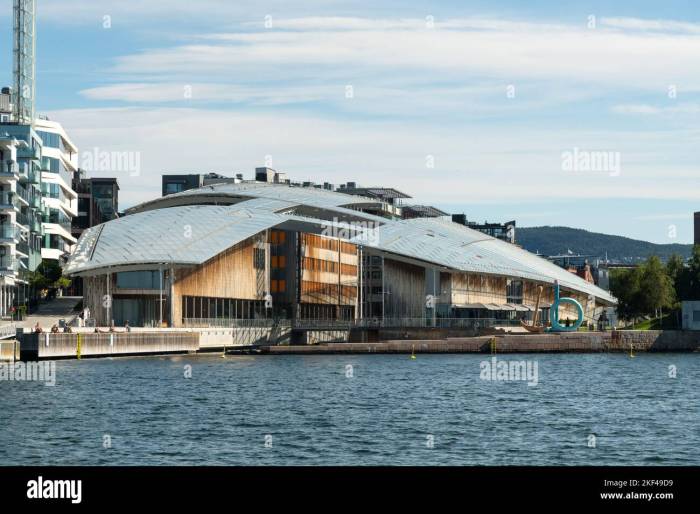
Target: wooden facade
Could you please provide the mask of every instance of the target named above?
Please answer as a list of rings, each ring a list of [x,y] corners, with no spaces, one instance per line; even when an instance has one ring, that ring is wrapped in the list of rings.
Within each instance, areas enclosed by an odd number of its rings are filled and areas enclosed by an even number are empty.
[[[420,318],[425,316],[426,308],[426,275],[425,268],[411,264],[384,258],[383,269],[383,279],[384,297],[383,301],[384,317],[391,318]]]
[[[165,324],[176,327],[183,326],[184,319],[236,318],[245,319],[264,317],[307,319],[347,319],[359,316],[359,259],[357,246],[339,239],[313,234],[272,229],[257,235],[225,251],[199,266],[172,269],[162,266],[162,286],[139,289],[119,287],[115,273],[84,278],[85,292],[84,303],[99,326],[106,326],[114,319],[119,325],[127,319],[136,327],[140,321],[150,326]],[[441,317],[478,317],[523,316],[523,310],[493,308],[510,304],[522,304],[533,309],[537,300],[538,282],[503,276],[446,271],[376,255],[366,249],[363,260],[363,317],[368,318],[424,318],[432,315],[427,305],[428,295],[435,295],[437,315]],[[574,297],[583,305],[586,319],[593,319],[602,308],[584,294],[562,289],[562,296]],[[552,284],[545,284],[540,304],[546,310],[555,300]],[[564,303],[560,308],[560,319],[576,318],[576,310]],[[264,302],[269,293],[273,306]]]
[[[358,263],[357,246],[340,240],[319,235],[303,233],[300,236],[301,249],[300,254],[300,303],[348,306],[355,307],[357,303],[358,289]]]

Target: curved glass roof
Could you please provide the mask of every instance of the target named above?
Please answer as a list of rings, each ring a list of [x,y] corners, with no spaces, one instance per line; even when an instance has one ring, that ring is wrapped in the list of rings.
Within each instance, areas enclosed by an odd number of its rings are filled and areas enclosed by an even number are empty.
[[[121,268],[159,264],[174,266],[189,266],[203,263],[229,248],[269,228],[278,227],[318,233],[322,228],[332,226],[342,229],[346,227],[340,219],[366,222],[370,232],[360,236],[347,236],[350,241],[391,254],[452,270],[521,278],[547,283],[559,282],[562,287],[587,294],[609,303],[616,300],[607,292],[550,262],[519,247],[450,221],[438,218],[419,218],[407,220],[389,220],[343,207],[366,203],[364,198],[312,188],[291,187],[284,185],[243,183],[210,186],[160,198],[132,209],[134,213],[85,231],[65,268],[66,274],[81,274],[98,273],[101,268]],[[208,195],[235,199],[234,204],[212,205]],[[193,199],[185,205],[172,204],[172,198]]]
[[[131,208],[125,211],[129,214],[176,205],[184,205],[206,201],[225,203],[235,203],[255,198],[284,201],[294,205],[303,205],[321,208],[346,207],[382,204],[376,199],[346,194],[312,187],[305,187],[259,182],[243,182],[236,184],[230,183],[214,184],[169,195],[146,202]]]

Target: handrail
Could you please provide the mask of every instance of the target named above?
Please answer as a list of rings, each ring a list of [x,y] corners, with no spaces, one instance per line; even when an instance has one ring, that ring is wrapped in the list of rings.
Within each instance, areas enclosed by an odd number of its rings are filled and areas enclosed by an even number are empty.
[[[498,326],[520,326],[520,320],[509,320],[490,318],[388,318],[340,320],[330,319],[295,319],[297,320],[268,318],[250,319],[206,318],[184,318],[183,326],[189,328],[261,328],[288,327],[300,329],[341,329],[348,330],[352,328],[460,328],[471,329],[486,328]]]

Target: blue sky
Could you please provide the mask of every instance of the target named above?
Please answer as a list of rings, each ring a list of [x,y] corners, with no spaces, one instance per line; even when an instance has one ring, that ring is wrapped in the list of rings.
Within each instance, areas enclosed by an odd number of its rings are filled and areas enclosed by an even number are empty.
[[[423,202],[479,220],[516,220],[520,226],[566,225],[664,243],[692,241],[692,212],[700,209],[700,129],[700,8],[695,1],[577,2],[543,1],[459,2],[265,1],[93,0],[38,0],[38,109],[64,125],[82,153],[130,152],[139,156],[138,174],[116,169],[92,170],[93,176],[119,176],[123,207],[160,195],[160,174],[183,172],[250,173],[267,159],[295,179],[394,186]],[[11,0],[3,0],[0,15],[0,81],[11,83]],[[562,162],[570,154],[619,157],[620,167],[567,169]]]

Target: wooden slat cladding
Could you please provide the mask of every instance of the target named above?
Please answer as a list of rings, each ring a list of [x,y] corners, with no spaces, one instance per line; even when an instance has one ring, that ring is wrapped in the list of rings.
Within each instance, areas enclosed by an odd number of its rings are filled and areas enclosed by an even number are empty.
[[[385,317],[415,317],[419,318],[425,316],[426,298],[426,281],[424,268],[410,264],[386,259],[384,263],[384,301]]]
[[[451,303],[457,305],[461,305],[477,303],[503,304],[507,303],[507,297],[506,293],[507,281],[506,277],[492,276],[463,273],[456,273],[451,275]]]
[[[322,304],[355,305],[357,300],[357,293],[358,261],[356,245],[319,235],[300,233],[302,247],[300,301],[304,303]]]
[[[105,302],[105,296],[107,293],[107,275],[84,277],[83,281],[84,294],[83,303],[85,307],[89,308],[91,317],[95,319],[97,324],[101,326],[107,326],[110,322],[109,318],[111,314],[108,309],[104,308]],[[113,292],[114,284],[110,284],[110,292]]]
[[[189,296],[247,299],[259,299],[256,269],[254,265],[255,240],[251,239],[222,253],[193,270],[180,270],[176,272],[175,295],[179,297]]]

